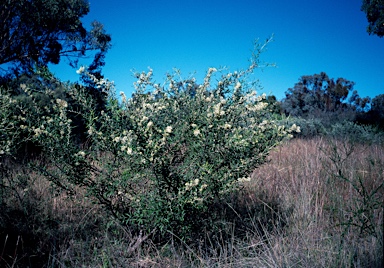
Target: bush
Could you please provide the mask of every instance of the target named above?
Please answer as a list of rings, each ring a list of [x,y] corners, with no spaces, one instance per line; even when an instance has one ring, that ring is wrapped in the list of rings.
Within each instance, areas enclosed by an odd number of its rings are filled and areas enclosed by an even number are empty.
[[[113,85],[105,80],[99,80],[84,71],[100,90],[108,95],[108,104],[102,112],[96,111],[94,99],[88,98],[84,87],[68,86],[68,100],[80,107],[75,111],[69,107],[67,100],[57,99],[47,89],[47,95],[51,97],[52,109],[49,116],[45,115],[28,122],[28,128],[34,141],[42,147],[47,159],[46,165],[34,167],[57,185],[71,193],[76,186],[84,187],[93,199],[104,206],[117,219],[140,234],[139,240],[144,240],[142,234],[156,233],[160,235],[173,234],[186,241],[206,228],[215,228],[215,206],[229,194],[241,188],[241,182],[248,180],[251,172],[265,161],[269,151],[296,130],[296,126],[289,128],[277,125],[275,121],[266,119],[266,109],[265,96],[258,96],[247,79],[257,65],[256,59],[246,71],[222,74],[216,85],[210,85],[217,69],[209,68],[203,84],[198,85],[194,79],[183,80],[176,77],[180,74],[168,75],[163,86],[152,81],[152,72],[137,74],[136,91],[132,98],[127,100],[123,93],[121,103],[113,92]],[[74,141],[73,121],[69,118],[75,113],[86,121],[88,141],[79,147]],[[44,109],[39,107],[33,107],[33,115]]]
[[[12,154],[15,147],[17,146],[16,141],[19,134],[19,130],[15,124],[20,118],[15,118],[13,112],[12,108],[16,102],[6,90],[0,87],[0,162],[4,157],[8,155],[8,156]]]
[[[327,131],[327,135],[336,138],[340,138],[349,140],[355,142],[361,143],[380,144],[384,143],[384,134],[375,128],[371,126],[366,126],[347,121],[343,122],[337,123],[331,126],[331,128]]]
[[[384,142],[384,137],[383,133],[377,127],[373,127],[368,125],[361,125],[347,120],[336,122],[331,124],[323,119],[307,119],[300,117],[290,117],[286,118],[283,118],[278,121],[278,124],[287,127],[293,124],[300,126],[300,132],[296,132],[293,137],[300,138],[312,138],[317,136],[330,137],[337,139],[350,140],[348,141],[363,143],[373,143],[380,144]]]
[[[295,137],[308,138],[312,138],[317,136],[326,133],[326,130],[321,119],[307,119],[300,117],[287,117],[289,118],[284,118],[280,120],[279,119],[279,124],[285,127],[288,127],[293,124],[300,126],[300,132],[295,133],[294,135]]]

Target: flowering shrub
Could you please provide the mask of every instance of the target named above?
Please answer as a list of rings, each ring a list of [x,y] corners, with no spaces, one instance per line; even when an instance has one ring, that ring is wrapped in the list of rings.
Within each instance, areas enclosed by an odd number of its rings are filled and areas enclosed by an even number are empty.
[[[0,158],[11,153],[11,149],[13,149],[15,140],[14,136],[18,134],[15,130],[15,126],[13,120],[9,120],[12,118],[12,111],[11,107],[14,105],[15,101],[4,89],[0,88]]]
[[[247,82],[247,78],[258,65],[255,60],[247,70],[233,73],[225,73],[210,67],[201,85],[193,79],[180,79],[178,72],[167,76],[166,81],[161,85],[152,81],[152,70],[137,74],[136,91],[131,99],[127,99],[121,92],[121,102],[114,94],[113,84],[106,80],[98,80],[82,68],[77,73],[88,76],[100,90],[108,95],[108,102],[104,110],[96,112],[94,101],[86,96],[84,88],[78,85],[68,85],[67,96],[76,106],[69,105],[67,100],[51,98],[52,109],[49,116],[43,116],[27,127],[33,138],[43,147],[47,157],[47,166],[37,168],[53,182],[66,190],[72,191],[76,185],[85,188],[90,196],[102,204],[119,220],[132,228],[149,233],[156,230],[160,233],[171,232],[187,240],[191,232],[210,224],[208,211],[228,194],[237,190],[244,181],[250,180],[249,176],[252,170],[264,162],[270,150],[284,139],[290,136],[290,132],[300,130],[295,125],[287,129],[265,116],[267,112],[265,96],[257,96],[252,83]],[[71,119],[75,116],[86,122],[88,141],[79,147],[73,140],[75,128]],[[220,77],[214,84],[212,77]]]

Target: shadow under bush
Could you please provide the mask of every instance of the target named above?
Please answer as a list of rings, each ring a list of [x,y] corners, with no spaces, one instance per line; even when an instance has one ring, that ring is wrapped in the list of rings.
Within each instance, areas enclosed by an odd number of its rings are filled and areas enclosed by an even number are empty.
[[[205,253],[207,257],[217,255],[223,250],[223,246],[230,245],[235,241],[245,240],[251,234],[259,237],[264,238],[271,233],[283,231],[287,224],[287,218],[290,212],[283,207],[278,200],[273,200],[269,198],[259,195],[259,199],[255,202],[255,195],[241,190],[233,193],[220,200],[209,205],[208,210],[202,214],[195,210],[189,219],[195,219],[190,226],[192,227],[189,231],[187,240],[182,240],[176,235],[171,233],[168,237],[154,238],[153,242],[162,245],[171,239],[179,248],[188,245],[188,247]]]

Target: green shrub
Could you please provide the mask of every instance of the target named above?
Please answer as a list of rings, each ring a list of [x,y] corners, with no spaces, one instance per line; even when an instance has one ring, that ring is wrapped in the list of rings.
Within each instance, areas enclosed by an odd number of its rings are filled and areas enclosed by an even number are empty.
[[[371,126],[366,126],[357,124],[349,121],[337,123],[331,126],[331,128],[327,131],[327,135],[336,138],[340,138],[349,140],[354,142],[365,143],[369,143],[382,144],[384,141],[384,134],[378,130]]]
[[[373,143],[380,144],[384,142],[384,134],[377,128],[367,125],[361,125],[347,120],[331,123],[323,119],[311,118],[293,117],[281,118],[283,119],[278,120],[278,124],[283,126],[287,128],[291,125],[296,124],[294,125],[300,126],[300,132],[295,133],[293,137],[302,138],[312,138],[317,136],[330,137],[338,139],[347,140],[355,142],[366,143]]]
[[[295,137],[306,138],[312,138],[323,134],[327,132],[323,124],[322,120],[318,119],[307,119],[300,117],[288,117],[280,120],[279,119],[279,124],[288,127],[293,124],[300,126],[300,132],[295,133],[294,135]]]
[[[17,103],[6,90],[0,87],[0,161],[7,155],[12,155],[13,151],[16,146],[16,141],[19,134],[19,130],[16,122],[20,119],[14,116],[12,107]]]
[[[46,157],[46,165],[34,167],[57,185],[72,193],[76,186],[84,187],[94,200],[104,205],[107,210],[121,222],[140,233],[173,234],[186,241],[205,228],[215,227],[215,206],[229,194],[239,189],[243,181],[248,180],[251,172],[265,161],[270,150],[298,129],[295,125],[289,128],[277,125],[275,121],[267,119],[265,96],[257,96],[252,84],[247,80],[258,63],[255,59],[248,70],[226,74],[222,73],[216,84],[212,86],[212,77],[219,77],[215,68],[209,69],[201,86],[193,79],[178,79],[179,73],[168,75],[163,85],[152,82],[152,72],[137,74],[136,91],[132,98],[128,100],[122,93],[120,102],[114,93],[113,84],[105,80],[99,80],[82,69],[102,92],[108,94],[108,104],[104,110],[96,112],[94,101],[86,96],[85,88],[78,86],[68,86],[69,101],[76,104],[77,110],[72,110],[66,100],[56,99],[47,90],[47,95],[52,97],[52,109],[49,116],[35,118],[28,127],[34,141],[42,146]],[[72,114],[82,117],[87,126],[88,141],[80,147],[74,141],[75,135],[71,118]],[[38,112],[40,108],[35,106],[34,111]]]

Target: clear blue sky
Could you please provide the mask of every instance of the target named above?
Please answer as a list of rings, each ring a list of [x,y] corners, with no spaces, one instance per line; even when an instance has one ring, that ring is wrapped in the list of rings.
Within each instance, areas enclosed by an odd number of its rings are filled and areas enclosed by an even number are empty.
[[[277,67],[256,71],[255,78],[259,79],[265,93],[276,95],[278,99],[284,98],[284,92],[295,84],[302,75],[310,75],[323,71],[333,78],[343,77],[356,83],[355,88],[361,96],[374,96],[384,93],[384,38],[369,36],[366,31],[367,21],[364,13],[360,9],[362,0],[232,0],[119,0],[90,0],[90,12],[82,21],[88,26],[92,20],[99,20],[112,36],[112,47],[106,58],[106,65],[103,72],[108,79],[115,82],[117,92],[124,91],[130,97],[134,89],[132,84],[135,80],[130,70],[147,71],[149,66],[153,69],[157,83],[164,81],[165,74],[175,68],[180,69],[185,78],[195,71],[199,83],[209,67],[227,66],[232,71],[246,68],[253,48],[253,42],[258,38],[262,41],[274,34],[274,40],[262,56],[264,61],[277,63]],[[52,68],[59,78],[73,81],[77,80],[76,71],[62,65]]]

